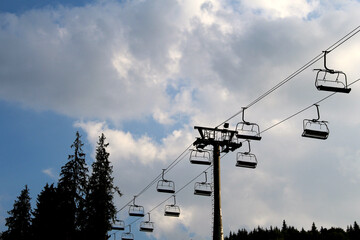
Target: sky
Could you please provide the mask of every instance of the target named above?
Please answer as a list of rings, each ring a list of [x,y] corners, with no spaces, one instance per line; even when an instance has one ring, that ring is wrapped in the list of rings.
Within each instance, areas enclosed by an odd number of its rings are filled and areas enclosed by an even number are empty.
[[[235,114],[357,27],[360,21],[360,1],[314,0],[275,1],[257,0],[174,0],[170,1],[148,0],[119,1],[113,0],[73,1],[18,0],[0,2],[0,182],[0,231],[6,230],[5,220],[21,190],[28,184],[34,208],[37,196],[47,183],[56,183],[62,166],[66,163],[77,130],[82,136],[88,166],[94,161],[96,143],[102,132],[107,138],[115,183],[125,195],[115,198],[116,208],[123,209],[117,216],[129,224],[137,219],[128,216],[126,204],[175,160],[180,160],[164,177],[175,182],[176,188],[181,190],[176,196],[176,202],[181,208],[180,218],[163,217],[164,205],[172,203],[172,198],[160,205],[169,195],[157,192],[154,184],[136,199],[136,203],[151,212],[151,219],[155,224],[155,232],[146,234],[138,231],[140,221],[134,223],[131,229],[136,239],[211,239],[212,223],[212,198],[192,195],[195,182],[204,182],[204,166],[189,164],[189,148],[198,135],[193,126],[215,127],[234,116],[228,121],[232,130],[242,118]],[[283,220],[299,229],[310,229],[313,222],[319,227],[343,227],[360,221],[360,207],[357,203],[360,199],[360,150],[357,138],[360,134],[360,82],[355,82],[349,94],[337,93],[319,104],[321,119],[328,121],[330,132],[328,140],[301,138],[303,119],[317,118],[316,107],[311,107],[263,133],[261,141],[251,142],[251,150],[258,158],[258,168],[248,169],[235,167],[237,152],[248,151],[245,146],[221,158],[222,215],[225,235],[242,228],[281,226]],[[258,124],[264,130],[326,97],[330,93],[318,91],[314,85],[316,73],[313,69],[324,67],[321,59],[245,111],[245,119]],[[327,67],[346,73],[349,84],[360,78],[360,34],[356,34],[327,55]],[[121,231],[114,236],[120,240]]]

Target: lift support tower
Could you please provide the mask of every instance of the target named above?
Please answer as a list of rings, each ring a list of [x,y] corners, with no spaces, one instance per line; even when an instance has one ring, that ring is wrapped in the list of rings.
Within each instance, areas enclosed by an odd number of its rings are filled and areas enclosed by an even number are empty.
[[[220,172],[220,153],[222,152],[226,153],[230,151],[234,151],[242,145],[238,140],[236,136],[237,131],[232,130],[228,130],[229,124],[225,123],[223,129],[202,127],[196,126],[193,128],[198,130],[200,137],[197,138],[193,144],[197,149],[203,149],[209,145],[213,147],[213,179],[214,189],[213,193],[214,201],[214,211],[213,215],[214,219],[213,226],[213,240],[223,240],[222,216],[221,213],[221,198],[220,179],[221,181]]]

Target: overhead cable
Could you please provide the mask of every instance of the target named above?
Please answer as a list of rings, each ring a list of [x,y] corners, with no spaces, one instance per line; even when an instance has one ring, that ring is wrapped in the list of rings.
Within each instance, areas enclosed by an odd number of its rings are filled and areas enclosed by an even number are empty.
[[[279,125],[288,120],[305,111],[310,108],[316,104],[318,104],[327,99],[336,94],[336,92],[334,92],[321,99],[315,103],[311,105],[304,108],[305,109],[300,110],[297,112],[288,117],[277,123],[267,128],[260,132],[261,133],[265,132]],[[354,81],[351,83],[347,85],[350,86],[355,83],[359,81],[360,81],[360,79],[358,79]]]
[[[249,108],[257,103],[276,90],[291,80],[296,76],[323,58],[323,53],[321,53],[309,61],[307,63],[291,74],[283,80],[267,91],[261,95],[245,107]],[[339,40],[326,49],[327,52],[330,52],[340,46],[354,36],[360,31],[360,25],[359,25]],[[227,119],[223,122],[216,127],[218,127],[229,121],[235,117],[242,113],[243,110],[240,110]]]
[[[323,53],[316,56],[309,61],[297,70],[291,74],[283,80],[267,91],[261,95],[256,99],[246,106],[247,109],[259,102],[267,96],[291,80],[296,76],[323,58]],[[327,52],[331,52],[343,44],[358,33],[360,30],[360,25],[359,25],[339,40],[326,49]],[[185,158],[184,154],[191,148],[192,144],[191,144],[165,169],[165,173],[169,171]],[[308,109],[314,105],[311,105],[290,116],[283,120],[267,128],[260,133],[262,133],[269,130],[274,127],[286,121],[295,116]],[[138,193],[135,197],[139,196],[145,192],[154,184],[161,178],[161,174],[157,175],[147,186]],[[227,119],[223,122],[216,127],[219,127],[229,121],[243,112],[243,110],[240,110]],[[188,183],[182,188],[175,193],[181,192],[180,191],[202,174],[201,172],[199,175]],[[130,200],[128,203],[119,210],[117,212],[121,211],[130,204],[134,200]],[[330,97],[336,93],[333,93],[317,102],[319,103]],[[158,205],[159,206],[172,197],[170,197]],[[359,79],[349,84],[349,86],[360,80]]]

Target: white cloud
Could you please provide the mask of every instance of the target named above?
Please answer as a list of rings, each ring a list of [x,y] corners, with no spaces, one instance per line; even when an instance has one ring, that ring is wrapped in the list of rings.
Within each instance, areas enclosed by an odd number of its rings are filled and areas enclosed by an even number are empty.
[[[135,164],[140,163],[146,165],[151,165],[157,162],[163,163],[170,159],[175,158],[177,153],[181,150],[185,143],[191,141],[191,136],[186,129],[178,130],[173,131],[170,135],[163,139],[162,139],[160,144],[156,142],[152,139],[145,135],[140,136],[139,138],[135,138],[130,132],[124,132],[120,130],[111,129],[103,122],[79,122],[74,125],[83,129],[87,133],[88,141],[94,144],[98,141],[99,136],[103,133],[106,137],[107,141],[111,143],[108,149],[114,162],[119,162],[129,161]]]
[[[279,0],[272,1],[260,0],[250,1],[252,0],[247,0],[242,3],[254,11],[259,11],[261,15],[265,15],[271,18],[278,18],[297,17],[304,18],[318,7],[320,1],[316,0],[309,1],[303,0],[297,0],[293,1]]]
[[[355,1],[340,2],[326,1],[259,1],[242,1],[240,5],[232,0],[232,5],[219,1],[180,1],[132,1],[123,3],[104,1],[78,8],[59,8],[28,11],[21,15],[1,14],[0,40],[2,44],[0,51],[0,99],[16,101],[36,109],[46,109],[80,119],[75,125],[85,131],[89,142],[95,147],[101,132],[107,137],[116,183],[125,194],[117,203],[121,207],[157,176],[197,138],[193,125],[215,126],[234,114],[332,44],[358,24],[360,4]],[[284,218],[291,226],[309,228],[314,220],[318,225],[344,227],[353,222],[360,211],[348,202],[357,202],[360,197],[353,189],[359,181],[357,160],[359,152],[356,138],[359,134],[360,116],[356,110],[359,96],[356,83],[348,96],[337,94],[320,105],[322,119],[329,120],[331,132],[327,142],[301,138],[302,118],[314,118],[315,110],[311,109],[264,133],[262,141],[251,143],[252,151],[258,156],[259,168],[253,171],[235,168],[235,152],[222,159],[222,189],[224,234],[244,226],[250,229],[257,226],[279,226]],[[323,67],[321,60],[275,92],[246,111],[245,119],[257,122],[263,130],[328,95],[315,90],[313,68]],[[211,200],[193,197],[191,185],[176,197],[184,213],[179,219],[164,220],[160,206],[151,217],[158,227],[155,233],[157,239],[182,239],[192,234],[198,239],[209,239],[211,219]],[[329,65],[346,72],[350,82],[359,77],[358,35],[329,54]],[[179,188],[204,169],[189,164],[187,156],[165,176],[174,180]],[[165,198],[152,187],[137,200],[150,210]],[[139,132],[132,132],[126,128],[128,122],[135,122],[132,129],[141,128]],[[241,120],[240,114],[229,122],[232,128]],[[140,125],[149,119],[154,120],[146,128]],[[52,169],[45,169],[44,173],[50,175]],[[160,132],[155,138],[150,131]],[[315,18],[308,16],[317,13]]]
[[[41,171],[48,176],[53,179],[57,179],[56,174],[55,175],[52,168],[47,168],[49,169],[45,169]]]

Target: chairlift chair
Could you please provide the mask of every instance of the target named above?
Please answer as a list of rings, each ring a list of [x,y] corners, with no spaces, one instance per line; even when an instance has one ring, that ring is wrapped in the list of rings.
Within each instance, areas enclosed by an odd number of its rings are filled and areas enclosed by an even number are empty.
[[[174,200],[174,204],[168,205],[165,206],[164,216],[177,217],[181,216],[180,215],[180,207],[176,205],[176,199],[174,194],[173,196]]]
[[[154,223],[150,221],[150,213],[148,213],[149,219],[148,221],[142,221],[140,224],[140,231],[147,232],[153,232],[154,228]]]
[[[210,152],[205,150],[196,149],[192,149],[190,153],[190,161],[192,164],[207,165],[211,165],[211,163]]]
[[[244,112],[246,108],[244,107],[243,106],[242,115],[242,122],[239,122],[236,126],[237,135],[236,133],[237,138],[252,140],[261,140],[260,132],[260,128],[258,124],[254,123],[251,123],[244,120]]]
[[[125,232],[127,233],[123,233],[121,237],[122,240],[133,240],[134,239],[134,235],[130,232]]]
[[[324,140],[328,138],[329,134],[329,129],[327,125],[327,121],[319,121],[320,117],[319,109],[317,104],[313,104],[316,106],[317,110],[318,118],[316,119],[304,119],[303,122],[303,130],[302,137],[305,137],[319,139]]]
[[[126,232],[122,233],[121,238],[123,240],[134,240],[134,236],[131,232],[131,225],[129,225],[129,232]]]
[[[345,93],[349,93],[351,90],[351,88],[348,88],[347,81],[347,77],[345,73],[341,71],[337,71],[332,69],[327,68],[326,63],[326,54],[330,52],[328,51],[323,51],[324,53],[324,69],[313,69],[317,71],[315,83],[316,88],[321,91],[327,91]]]
[[[194,188],[194,193],[195,195],[206,196],[211,196],[212,192],[212,188],[211,183],[201,182],[196,182]]]
[[[164,179],[164,173],[166,169],[163,169],[162,175],[162,179],[158,181],[157,186],[157,190],[158,192],[169,193],[175,193],[175,183],[172,181]]]
[[[134,204],[130,205],[128,213],[129,213],[129,216],[142,217],[144,217],[144,208],[145,207],[141,206],[135,204],[135,200],[136,196],[134,196],[133,203]]]
[[[203,172],[205,173],[205,182],[196,182],[194,188],[194,193],[195,195],[206,196],[211,196],[212,192],[212,188],[211,183],[208,183],[207,180],[207,172]]]
[[[123,231],[125,230],[125,222],[122,220],[116,220],[112,226],[112,230],[116,230]]]
[[[255,155],[251,153],[250,142],[251,141],[247,140],[249,149],[248,152],[238,152],[237,155],[236,167],[240,167],[253,169],[256,168],[258,161],[257,163],[257,159]]]
[[[158,181],[157,186],[157,190],[158,192],[169,193],[175,193],[175,183],[172,181],[164,179],[164,173],[166,169],[163,169],[162,175],[162,179]]]

